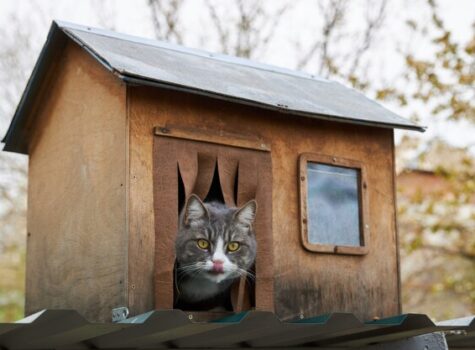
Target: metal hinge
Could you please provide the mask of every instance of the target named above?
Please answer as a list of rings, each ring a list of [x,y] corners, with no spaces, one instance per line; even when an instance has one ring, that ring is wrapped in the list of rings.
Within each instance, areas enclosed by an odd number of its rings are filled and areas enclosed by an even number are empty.
[[[112,309],[112,322],[119,322],[124,320],[127,319],[128,315],[129,315],[129,311],[127,307],[120,307]]]

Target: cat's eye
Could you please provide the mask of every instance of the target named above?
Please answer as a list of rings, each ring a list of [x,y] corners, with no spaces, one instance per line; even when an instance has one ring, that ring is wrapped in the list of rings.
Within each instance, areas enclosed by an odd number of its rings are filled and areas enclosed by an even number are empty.
[[[240,244],[237,242],[230,242],[227,246],[227,250],[231,252],[237,251],[240,247]]]
[[[197,242],[198,247],[202,249],[208,249],[209,247],[209,242],[207,240],[203,239],[199,239]]]

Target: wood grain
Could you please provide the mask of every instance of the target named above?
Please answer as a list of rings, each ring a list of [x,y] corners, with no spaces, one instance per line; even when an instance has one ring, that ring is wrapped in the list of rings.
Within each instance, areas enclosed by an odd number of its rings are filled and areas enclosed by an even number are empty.
[[[180,150],[175,140],[170,138],[159,138],[154,143],[154,156],[155,162],[153,170],[154,186],[154,207],[155,223],[156,227],[155,232],[155,308],[160,309],[172,309],[174,301],[174,276],[175,254],[174,246],[178,229],[178,162]]]
[[[75,309],[91,321],[100,322],[110,321],[112,308],[127,305],[126,285],[127,269],[126,184],[126,133],[125,86],[100,66],[75,44],[70,43],[65,49],[57,68],[48,94],[37,111],[35,130],[35,141],[30,148],[28,203],[28,233],[26,272],[26,315],[45,308]]]
[[[270,151],[270,147],[268,143],[254,134],[244,134],[236,132],[230,132],[222,130],[215,130],[211,131],[206,129],[199,129],[181,125],[177,127],[176,125],[168,125],[164,126],[156,126],[154,129],[155,135],[167,137],[178,138],[198,141],[202,141],[236,147],[266,151]]]
[[[237,203],[236,199],[234,196],[234,190],[237,174],[238,176],[238,168],[239,164],[237,159],[223,157],[218,160],[218,169],[220,184],[223,194],[225,204],[229,207],[236,207]]]
[[[129,94],[131,125],[131,174],[139,179],[140,188],[131,184],[130,201],[130,222],[140,222],[140,229],[131,227],[130,238],[137,241],[137,230],[145,243],[140,251],[130,252],[130,256],[148,257],[136,262],[135,271],[147,272],[130,278],[138,278],[142,280],[141,293],[147,294],[146,301],[133,310],[144,312],[152,309],[153,280],[150,276],[153,269],[154,240],[153,217],[152,150],[153,128],[158,125],[173,125],[216,132],[239,133],[253,135],[269,142],[272,159],[270,166],[272,177],[272,208],[259,207],[259,215],[269,215],[267,220],[272,222],[273,242],[267,251],[272,255],[274,262],[273,272],[268,277],[275,288],[255,297],[259,300],[274,294],[274,306],[278,316],[287,319],[301,315],[308,316],[337,311],[354,313],[363,319],[389,316],[397,313],[399,308],[397,247],[396,242],[393,182],[392,141],[392,130],[306,119],[184,93],[146,87],[130,87]],[[357,160],[365,164],[367,170],[370,232],[369,241],[371,248],[366,256],[321,254],[307,251],[301,246],[299,226],[300,220],[299,207],[298,156],[307,153],[320,153]],[[263,179],[255,191],[264,191],[261,185],[268,179]],[[134,202],[140,202],[141,206],[133,206]]]
[[[253,179],[238,195],[238,203],[252,197],[272,196],[271,205],[259,205],[258,231],[272,229],[272,236],[262,243],[256,268],[262,282],[256,293],[256,304],[265,309],[274,309],[282,319],[340,311],[352,312],[364,319],[389,316],[400,311],[394,189],[393,134],[392,130],[307,119],[190,94],[148,87],[125,87],[74,44],[70,43],[46,85],[50,91],[35,108],[37,115],[30,150],[27,279],[26,310],[30,313],[42,308],[75,308],[93,321],[108,321],[112,307],[128,305],[132,316],[154,309],[156,252],[153,187],[153,142],[155,125],[172,126],[189,130],[200,130],[199,138],[219,134],[213,142],[217,144],[229,143],[230,135],[245,135],[233,146],[246,150],[260,148],[271,151],[272,161],[258,169],[250,162],[238,168],[238,182],[242,174]],[[361,161],[367,169],[369,206],[370,250],[366,256],[340,256],[305,251],[300,242],[298,158],[301,153],[319,153]],[[179,168],[192,179],[195,166],[187,166],[187,155],[180,155]],[[231,202],[230,180],[225,186],[227,202]],[[218,162],[218,170],[224,172],[232,168]],[[185,185],[186,194],[197,184]],[[275,262],[267,266],[266,261]]]

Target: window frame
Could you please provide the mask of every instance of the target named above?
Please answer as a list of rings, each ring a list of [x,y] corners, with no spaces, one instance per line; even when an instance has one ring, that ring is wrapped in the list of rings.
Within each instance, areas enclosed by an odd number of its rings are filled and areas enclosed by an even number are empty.
[[[302,153],[299,158],[300,218],[301,243],[306,250],[317,253],[339,254],[350,255],[364,255],[368,253],[369,249],[369,237],[370,235],[369,216],[368,186],[366,165],[360,161],[322,154],[312,153]],[[308,162],[354,169],[359,170],[358,185],[358,200],[360,228],[360,246],[349,246],[339,245],[319,244],[311,243],[308,238],[308,200],[307,191],[308,187],[307,174],[307,166]]]

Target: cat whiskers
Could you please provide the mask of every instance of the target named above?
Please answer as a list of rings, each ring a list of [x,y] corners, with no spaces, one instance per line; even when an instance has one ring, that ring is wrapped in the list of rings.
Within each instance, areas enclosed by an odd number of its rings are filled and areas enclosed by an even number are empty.
[[[198,263],[188,264],[190,265],[180,266],[177,270],[181,276],[182,277],[178,280],[180,281],[184,276],[194,272],[203,270],[205,264],[201,262],[196,262]]]
[[[175,283],[178,294],[180,294],[179,285],[180,281],[185,277],[191,273],[198,271],[201,271],[205,265],[205,263],[203,262],[194,262],[196,263],[192,263],[180,266],[175,270]]]
[[[237,267],[236,268],[235,272],[241,277],[247,277],[245,278],[250,280],[248,281],[254,282],[255,280],[255,274],[254,274],[251,272],[241,268]]]

